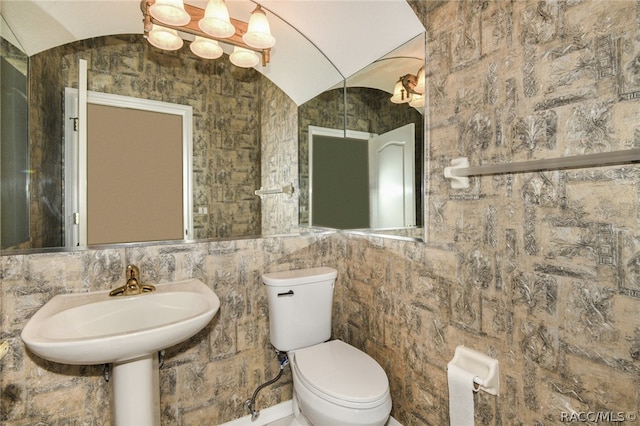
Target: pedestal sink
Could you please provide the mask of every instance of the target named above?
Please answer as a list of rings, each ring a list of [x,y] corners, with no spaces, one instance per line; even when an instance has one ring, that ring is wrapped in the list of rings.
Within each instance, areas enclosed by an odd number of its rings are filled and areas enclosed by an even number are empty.
[[[27,347],[35,354],[47,360],[68,364],[112,364],[113,405],[114,421],[116,425],[160,425],[158,362],[157,352],[192,337],[209,323],[219,309],[220,301],[214,292],[197,278],[188,280],[156,285],[156,291],[130,296],[109,296],[109,291],[58,295],[45,304],[29,321],[23,330],[21,336]]]

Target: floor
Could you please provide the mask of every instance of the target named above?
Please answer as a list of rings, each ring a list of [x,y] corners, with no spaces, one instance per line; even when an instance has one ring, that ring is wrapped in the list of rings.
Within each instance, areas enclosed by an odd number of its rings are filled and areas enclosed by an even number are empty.
[[[267,424],[267,425],[264,426],[289,426],[291,422],[293,419],[293,415],[291,415],[286,417]]]

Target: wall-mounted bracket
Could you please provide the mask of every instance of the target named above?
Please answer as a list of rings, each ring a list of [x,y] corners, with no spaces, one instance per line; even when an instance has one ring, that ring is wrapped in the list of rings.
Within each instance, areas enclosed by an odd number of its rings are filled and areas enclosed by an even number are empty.
[[[444,177],[451,180],[451,188],[456,189],[465,189],[469,187],[469,178],[465,176],[457,176],[455,173],[455,169],[469,168],[469,162],[468,158],[464,157],[461,157],[451,160],[451,166],[445,167],[444,172]]]
[[[292,184],[289,184],[282,187],[283,188],[269,189],[265,189],[262,187],[258,190],[254,190],[254,194],[260,196],[262,199],[262,196],[267,195],[274,194],[278,194],[282,193],[287,194],[291,198],[294,192],[294,188]]]
[[[482,390],[493,395],[498,395],[499,391],[499,365],[497,360],[467,347],[461,345],[456,348],[454,356],[448,365],[454,365],[462,369],[470,372],[474,374],[474,381],[479,387],[474,391]]]

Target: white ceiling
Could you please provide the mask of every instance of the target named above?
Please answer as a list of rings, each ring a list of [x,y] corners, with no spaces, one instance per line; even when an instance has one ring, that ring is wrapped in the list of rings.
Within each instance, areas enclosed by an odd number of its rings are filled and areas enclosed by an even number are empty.
[[[260,4],[267,10],[272,32],[277,41],[271,52],[271,61],[265,68],[258,64],[255,68],[276,84],[299,105],[369,65],[423,32],[424,28],[406,0],[259,0]],[[140,0],[0,0],[1,13],[20,46],[30,56],[53,47],[75,41],[99,36],[119,34],[143,34]],[[226,0],[232,18],[247,21],[256,4],[248,0]],[[184,0],[189,4],[205,9],[206,0]],[[410,54],[424,60],[423,44],[418,43],[419,48]],[[397,74],[394,79],[407,72],[417,73],[412,67]],[[394,61],[381,61],[378,65],[389,64]],[[2,29],[4,37],[7,28],[3,24]],[[368,85],[374,87],[381,85],[373,83]],[[358,85],[367,85],[364,80]]]

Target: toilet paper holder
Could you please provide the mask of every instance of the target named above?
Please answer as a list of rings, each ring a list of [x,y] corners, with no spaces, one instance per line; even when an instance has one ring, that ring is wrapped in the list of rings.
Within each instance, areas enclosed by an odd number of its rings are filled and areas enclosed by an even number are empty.
[[[493,395],[498,395],[499,391],[499,365],[497,360],[467,347],[461,345],[456,348],[453,359],[448,364],[448,366],[453,365],[470,372],[475,375],[473,381],[479,386],[473,390],[475,391],[483,390]]]

